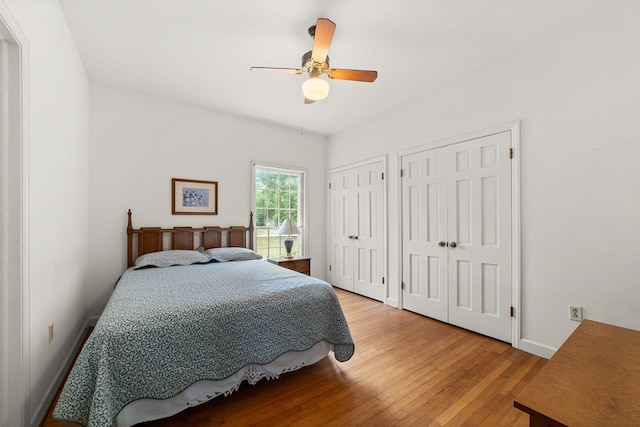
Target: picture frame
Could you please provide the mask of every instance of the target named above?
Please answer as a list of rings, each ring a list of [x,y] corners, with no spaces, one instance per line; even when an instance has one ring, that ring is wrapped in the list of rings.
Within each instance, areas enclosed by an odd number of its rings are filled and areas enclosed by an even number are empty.
[[[172,215],[218,215],[218,181],[207,181],[176,178],[172,178]]]

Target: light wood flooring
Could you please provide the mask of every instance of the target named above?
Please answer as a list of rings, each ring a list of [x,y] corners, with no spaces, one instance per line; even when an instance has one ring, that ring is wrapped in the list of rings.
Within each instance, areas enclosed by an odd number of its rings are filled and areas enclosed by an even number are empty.
[[[220,397],[166,419],[142,424],[141,426],[188,426],[199,427],[220,425],[297,426],[528,426],[528,415],[512,407],[514,398],[544,365],[546,360],[513,348],[508,344],[479,335],[406,311],[399,310],[336,288],[356,345],[355,355],[345,363],[337,362],[331,355],[316,364],[282,376],[277,380],[264,380],[253,386],[243,384],[239,390],[227,397]],[[48,427],[73,425],[52,420],[49,416],[43,425]]]

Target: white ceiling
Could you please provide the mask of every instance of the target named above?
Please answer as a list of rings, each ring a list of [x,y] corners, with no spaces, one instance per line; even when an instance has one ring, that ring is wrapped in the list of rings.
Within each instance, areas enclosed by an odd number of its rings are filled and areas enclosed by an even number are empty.
[[[325,135],[333,134],[410,100],[426,96],[438,86],[549,39],[577,24],[595,20],[619,0],[266,0],[60,0],[64,12],[91,81],[153,94],[223,112]],[[378,79],[373,83],[331,80],[328,99],[304,106],[300,87],[306,76],[249,71],[251,66],[299,67],[301,56],[313,46],[307,30],[320,16],[330,19],[338,25],[329,52],[332,67],[378,70]]]

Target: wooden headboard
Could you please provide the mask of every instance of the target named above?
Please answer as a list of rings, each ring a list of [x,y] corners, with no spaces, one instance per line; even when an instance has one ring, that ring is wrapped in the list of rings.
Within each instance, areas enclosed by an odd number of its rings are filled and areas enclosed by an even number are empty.
[[[254,231],[253,220],[253,212],[250,213],[249,226],[232,226],[228,227],[208,226],[198,228],[190,227],[163,228],[159,227],[142,227],[135,230],[132,225],[132,213],[129,208],[128,212],[127,239],[127,267],[133,266],[135,259],[139,256],[147,253],[173,249],[193,250],[201,246],[205,249],[223,247],[245,247],[253,250],[253,235]],[[134,240],[138,241],[134,247]]]

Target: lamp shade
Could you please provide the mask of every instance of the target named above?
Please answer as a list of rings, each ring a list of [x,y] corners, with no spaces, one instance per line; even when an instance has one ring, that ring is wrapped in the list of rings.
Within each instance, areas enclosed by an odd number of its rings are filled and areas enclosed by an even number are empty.
[[[305,80],[302,86],[302,90],[305,98],[315,101],[321,100],[327,97],[329,90],[329,83],[317,76],[313,76],[306,80]]]
[[[287,235],[300,234],[300,232],[296,225],[294,221],[290,219],[285,219],[282,224],[278,232],[279,235]]]

